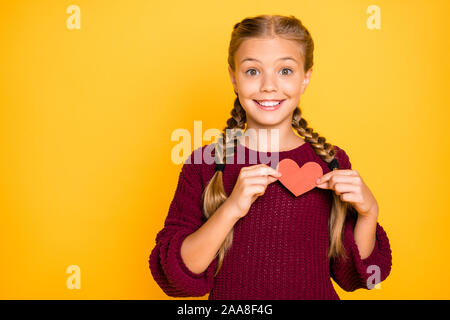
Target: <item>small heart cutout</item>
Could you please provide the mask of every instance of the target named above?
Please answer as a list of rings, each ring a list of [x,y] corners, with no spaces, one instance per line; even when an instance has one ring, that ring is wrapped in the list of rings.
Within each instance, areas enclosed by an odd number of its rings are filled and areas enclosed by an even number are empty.
[[[322,168],[318,163],[314,162],[307,162],[300,168],[297,163],[293,160],[288,158],[280,161],[277,167],[277,171],[281,172],[282,176],[278,180],[297,197],[302,194],[316,187],[316,180],[322,176],[323,176],[323,172]]]

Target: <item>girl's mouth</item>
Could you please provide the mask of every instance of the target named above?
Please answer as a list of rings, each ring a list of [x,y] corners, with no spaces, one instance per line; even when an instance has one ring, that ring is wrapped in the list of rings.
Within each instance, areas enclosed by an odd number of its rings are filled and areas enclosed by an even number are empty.
[[[272,103],[269,105],[264,105],[260,104],[257,100],[253,100],[258,107],[263,110],[268,111],[272,111],[276,110],[280,108],[282,104],[285,100],[280,100],[275,106],[274,103]]]

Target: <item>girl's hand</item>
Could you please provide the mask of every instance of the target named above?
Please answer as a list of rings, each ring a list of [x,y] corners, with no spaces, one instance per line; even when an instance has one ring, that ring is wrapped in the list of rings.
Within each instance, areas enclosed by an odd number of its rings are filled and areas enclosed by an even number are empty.
[[[264,164],[259,164],[257,165],[243,167],[240,172],[233,190],[229,197],[226,201],[230,201],[237,209],[238,214],[237,219],[244,217],[248,212],[252,203],[260,196],[264,194],[267,186],[271,183],[276,181],[282,175],[278,171]]]
[[[318,188],[334,190],[337,195],[340,195],[341,200],[351,203],[360,216],[371,217],[377,218],[378,214],[378,206],[375,198],[356,170],[345,169],[343,170],[333,170],[322,176],[316,183]]]

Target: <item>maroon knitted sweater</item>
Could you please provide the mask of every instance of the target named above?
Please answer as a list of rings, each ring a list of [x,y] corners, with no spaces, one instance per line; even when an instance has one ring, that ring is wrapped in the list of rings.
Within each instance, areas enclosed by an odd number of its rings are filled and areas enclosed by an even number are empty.
[[[332,190],[316,188],[296,197],[278,181],[269,184],[264,194],[255,200],[246,216],[237,221],[234,227],[232,247],[226,253],[222,267],[217,276],[213,276],[217,266],[218,258],[214,259],[206,270],[200,274],[193,273],[183,262],[180,252],[181,244],[187,236],[195,231],[206,221],[202,213],[201,195],[205,187],[214,174],[215,163],[207,164],[201,155],[210,150],[210,155],[214,156],[213,144],[196,149],[184,163],[180,173],[177,187],[163,229],[156,235],[156,244],[149,257],[149,265],[154,279],[166,294],[173,297],[190,297],[203,296],[210,292],[209,299],[233,300],[266,299],[339,299],[332,284],[330,277],[344,290],[353,291],[359,288],[369,289],[367,283],[372,283],[376,272],[382,282],[390,273],[392,262],[389,240],[383,228],[377,223],[375,248],[367,259],[361,259],[354,237],[353,230],[356,221],[349,214],[344,228],[343,241],[349,259],[327,259],[329,241],[328,222],[331,208]],[[271,153],[258,152],[239,144],[235,151],[234,162],[226,164],[223,177],[226,194],[230,195],[242,167],[256,164],[251,157],[255,155],[258,162],[277,168],[259,157],[263,155],[270,157]],[[309,142],[291,150],[278,152],[278,162],[287,157],[297,162],[300,167],[306,162],[315,161],[321,165],[324,174],[330,171],[327,165],[314,151]],[[335,145],[340,169],[350,169],[351,165],[346,152]],[[237,159],[239,147],[245,155],[245,163],[241,165]],[[201,158],[201,164],[194,160],[195,153]]]

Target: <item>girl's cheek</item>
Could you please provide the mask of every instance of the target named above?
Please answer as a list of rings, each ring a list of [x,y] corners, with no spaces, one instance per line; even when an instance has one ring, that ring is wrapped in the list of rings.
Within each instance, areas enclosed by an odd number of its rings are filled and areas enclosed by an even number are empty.
[[[240,87],[240,91],[243,96],[246,97],[250,98],[258,95],[259,89],[259,88],[258,84],[245,82],[247,83],[241,83]]]
[[[286,92],[288,92],[293,95],[300,92],[301,88],[301,79],[297,78],[295,78],[295,79],[287,81],[283,84],[284,87]]]

